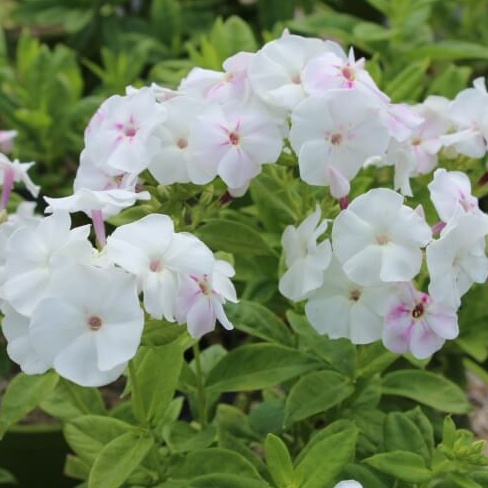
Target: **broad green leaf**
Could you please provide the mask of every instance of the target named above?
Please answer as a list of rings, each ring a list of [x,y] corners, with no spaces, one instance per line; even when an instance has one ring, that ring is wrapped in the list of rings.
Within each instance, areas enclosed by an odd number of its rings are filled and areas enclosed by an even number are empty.
[[[390,484],[381,480],[376,472],[373,472],[373,469],[368,466],[357,464],[349,463],[351,464],[346,465],[342,473],[343,477],[346,479],[352,479],[357,481],[361,483],[363,487],[384,488],[391,488]]]
[[[254,302],[244,300],[240,300],[238,304],[227,304],[226,307],[227,316],[237,329],[241,330],[269,342],[273,342],[289,346],[293,345],[293,338],[291,333],[287,326],[272,312],[266,307]]]
[[[41,403],[55,388],[59,378],[57,374],[52,370],[42,375],[29,375],[22,373],[17,374],[11,382],[4,394],[0,410],[0,440],[8,428],[15,423],[20,420],[28,413]]]
[[[186,332],[186,328],[180,325],[167,323],[160,320],[147,320],[145,324],[144,330],[141,342],[142,345],[155,347],[156,346],[162,346],[167,345],[179,339]]]
[[[220,437],[222,432],[227,432],[236,437],[245,439],[251,441],[255,441],[259,439],[256,433],[251,428],[248,416],[239,409],[231,405],[221,404],[217,407],[216,420],[219,436]]]
[[[93,414],[94,415],[104,415],[105,408],[101,394],[99,389],[82,387],[61,377],[55,388],[47,398],[41,402],[40,406],[45,411],[51,415],[61,419],[66,420],[77,416]]]
[[[181,460],[180,464],[171,469],[170,476],[176,479],[191,479],[198,476],[209,475],[217,473],[225,473],[257,479],[261,479],[255,467],[249,461],[239,454],[231,450],[219,448],[206,448],[192,451],[187,454]]]
[[[163,431],[163,438],[173,453],[181,453],[204,448],[209,446],[216,439],[216,427],[210,426],[201,432],[186,422],[177,421],[164,426]]]
[[[356,442],[358,434],[358,428],[352,427],[343,431],[327,437],[316,443],[309,449],[307,453],[297,465],[295,471],[293,479],[295,483],[299,483],[300,488],[322,488],[332,482],[340,473],[346,464],[350,462],[354,457]]]
[[[429,452],[433,452],[435,443],[434,438],[434,429],[429,419],[423,412],[421,408],[418,406],[413,409],[404,413],[417,427],[423,438]]]
[[[457,487],[464,488],[482,488],[486,485],[482,485],[470,478],[466,475],[458,473],[449,473],[448,478],[450,481],[454,482]]]
[[[263,436],[269,433],[279,433],[283,431],[285,407],[285,402],[284,398],[270,398],[258,403],[251,410],[249,417],[250,424],[255,431]]]
[[[151,4],[150,13],[150,17],[151,23],[155,36],[168,46],[172,46],[174,42],[178,42],[180,40],[182,33],[182,15],[180,3],[176,0],[153,0]]]
[[[391,412],[386,416],[384,427],[384,437],[385,449],[388,451],[407,451],[414,452],[422,456],[425,462],[429,463],[431,456],[431,452],[418,428],[404,413],[398,412]]]
[[[329,371],[315,371],[302,376],[292,387],[286,401],[285,410],[285,426],[289,426],[294,422],[307,418],[315,414],[326,411],[332,407],[338,404],[348,397],[354,392],[354,388],[349,379],[334,371]]]
[[[425,73],[429,65],[429,61],[422,61],[420,62],[410,63],[391,81],[384,88],[385,93],[391,97],[392,101],[396,102],[415,101],[423,87],[425,80]]]
[[[358,346],[357,350],[358,358],[358,376],[363,377],[369,377],[381,372],[387,368],[391,364],[398,359],[398,355],[386,350],[383,344],[379,341],[371,344]]]
[[[291,458],[287,448],[283,441],[278,437],[270,433],[266,438],[264,446],[265,452],[266,463],[270,473],[277,487],[282,488],[286,488],[292,480],[294,470]]]
[[[316,368],[320,365],[313,357],[294,349],[274,344],[262,344],[243,345],[232,351],[220,360],[210,372],[206,382],[206,387],[211,390],[224,391],[255,390],[276,385]]]
[[[16,485],[17,483],[15,476],[5,469],[1,468],[0,469],[0,484],[12,484]]]
[[[452,99],[462,90],[467,86],[472,73],[472,68],[467,66],[458,66],[451,64],[444,69],[433,79],[428,88],[428,94],[440,95]]]
[[[150,425],[155,426],[159,423],[171,401],[172,401],[183,363],[183,351],[179,344],[173,343],[164,346],[152,347],[148,348],[142,360],[137,369],[136,374],[146,414],[146,418]]]
[[[200,227],[194,233],[205,242],[210,248],[235,254],[268,255],[273,253],[268,244],[257,230],[241,222],[217,219],[209,219]]]
[[[129,432],[114,439],[104,447],[96,459],[91,470],[88,482],[88,488],[117,488],[121,486],[131,474],[141,463],[154,445],[154,439],[149,436],[140,436],[140,434],[135,432]]]
[[[269,488],[269,484],[264,481],[230,473],[231,474],[210,474],[196,477],[184,484],[184,488],[259,488]]]
[[[64,469],[64,474],[72,478],[80,480],[87,480],[89,476],[90,470],[90,465],[86,463],[78,457],[68,454],[65,464]]]
[[[349,431],[355,431],[356,429],[354,422],[345,419],[341,419],[333,422],[323,429],[315,432],[312,436],[308,443],[300,452],[295,459],[294,462],[295,465],[300,464],[302,461],[315,446],[317,444],[324,440],[342,432]]]
[[[488,59],[488,49],[486,46],[465,41],[450,40],[446,40],[426,45],[417,47],[409,52],[408,57],[415,59],[429,58],[437,60],[443,60],[452,61],[470,59],[479,59],[484,60]]]
[[[467,413],[471,408],[464,392],[456,385],[447,379],[434,373],[425,371],[415,370],[400,370],[387,374],[383,379],[382,394],[389,395],[402,396],[434,408],[443,412],[455,413],[460,414]]]
[[[422,457],[415,453],[407,451],[401,451],[399,450],[386,453],[380,453],[363,460],[367,464],[382,472],[393,476],[403,481],[414,483],[423,483],[429,481],[432,476],[432,472],[426,468],[425,463]]]
[[[105,445],[114,439],[132,431],[136,428],[127,423],[117,419],[105,416],[98,416],[90,415],[75,418],[71,420],[65,425],[63,430],[66,440],[73,451],[86,463],[91,465]]]

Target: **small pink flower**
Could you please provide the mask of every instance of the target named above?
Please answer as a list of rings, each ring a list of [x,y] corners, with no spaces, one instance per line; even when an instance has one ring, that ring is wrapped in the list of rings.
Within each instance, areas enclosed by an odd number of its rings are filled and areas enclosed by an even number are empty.
[[[386,348],[396,353],[405,353],[410,352],[418,359],[425,359],[441,348],[446,339],[454,339],[459,334],[456,310],[440,302],[436,302],[428,295],[418,291],[409,283],[403,283],[398,285],[398,293],[392,301],[388,312],[385,317],[385,325],[383,333],[383,342]]]

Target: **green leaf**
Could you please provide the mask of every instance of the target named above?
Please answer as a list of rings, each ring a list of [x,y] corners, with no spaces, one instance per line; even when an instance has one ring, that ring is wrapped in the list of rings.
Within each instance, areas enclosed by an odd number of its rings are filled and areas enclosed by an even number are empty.
[[[86,463],[78,457],[68,454],[65,464],[64,469],[64,474],[72,478],[80,480],[87,480],[89,476],[90,470],[90,465]]]
[[[414,483],[423,483],[429,481],[432,476],[431,471],[426,468],[423,458],[419,455],[408,451],[394,451],[386,453],[380,453],[363,460],[367,464],[382,472],[393,476],[403,481]]]
[[[283,431],[285,404],[284,398],[270,398],[258,403],[251,410],[249,417],[250,424],[254,431],[264,436],[270,433],[279,433]]]
[[[322,488],[332,482],[340,473],[346,464],[353,460],[358,432],[357,427],[351,427],[343,431],[327,437],[315,443],[297,465],[295,469],[294,480],[301,488]]]
[[[418,406],[408,412],[404,412],[407,417],[416,425],[424,440],[426,446],[429,453],[433,452],[435,443],[434,438],[434,429],[430,421],[419,406]]]
[[[177,343],[172,343],[168,345],[147,348],[142,360],[137,369],[136,373],[139,386],[149,425],[156,426],[163,417],[166,410],[173,398],[176,387],[182,367],[183,361],[183,350]]]
[[[286,488],[289,484],[293,476],[293,464],[287,448],[283,441],[278,437],[270,433],[266,438],[264,446],[265,452],[266,463],[273,480],[278,488]]]
[[[22,373],[17,374],[11,382],[4,394],[0,410],[0,440],[8,428],[15,423],[20,420],[28,413],[41,403],[51,392],[55,387],[59,378],[57,374],[52,370],[42,375],[29,375]]]
[[[180,41],[182,34],[182,16],[181,7],[178,1],[174,0],[152,0],[150,11],[150,17],[151,23],[155,36],[167,46],[171,46],[176,42]]]
[[[448,475],[448,479],[456,484],[456,486],[457,486],[461,488],[483,488],[484,485],[482,485],[478,483],[464,474],[456,473],[449,473]]]
[[[82,415],[94,414],[95,415],[103,415],[106,411],[100,391],[94,388],[88,388],[77,385],[61,377],[55,388],[46,399],[42,401],[40,405],[42,409],[51,415],[61,419],[65,420]]]
[[[217,473],[225,473],[257,479],[261,479],[255,467],[246,459],[241,455],[231,450],[219,448],[207,448],[192,451],[187,454],[181,460],[180,464],[174,467],[170,473],[170,477],[177,479],[181,478],[191,479],[199,476],[210,475]]]
[[[354,392],[354,388],[349,379],[334,371],[316,371],[307,374],[299,379],[293,386],[286,401],[285,410],[285,427],[289,427],[292,423],[309,417],[315,414],[326,411],[332,407],[338,404],[348,397]]]
[[[422,456],[425,462],[429,462],[431,458],[431,452],[418,428],[405,414],[398,412],[391,412],[386,416],[384,427],[384,437],[385,449],[388,451],[407,451],[414,452]]]
[[[422,62],[410,63],[391,81],[387,84],[384,90],[391,98],[393,102],[415,101],[419,94],[419,88],[421,90],[425,82],[425,74],[429,65],[429,61],[420,61]]]
[[[76,455],[80,457],[85,463],[92,465],[98,455],[105,445],[114,439],[132,431],[136,428],[125,422],[114,418],[102,416],[89,415],[75,418],[69,421],[64,427],[63,431],[67,442]]]
[[[287,326],[272,312],[266,307],[260,304],[253,302],[244,300],[240,300],[238,304],[234,304],[230,303],[226,305],[226,312],[229,319],[234,325],[238,329],[269,342],[273,342],[289,346],[293,345],[293,338],[291,333]]]
[[[163,429],[163,438],[173,453],[181,453],[204,448],[209,446],[216,439],[216,427],[210,426],[201,432],[186,422],[177,421],[167,425]]]
[[[238,347],[221,359],[210,372],[206,382],[206,387],[211,390],[226,391],[255,390],[273,386],[318,367],[319,363],[312,357],[294,349],[274,344],[264,344],[260,343]]]
[[[0,469],[0,484],[14,484],[14,485],[18,484],[17,480],[16,480],[15,476],[5,469],[1,468]]]
[[[363,377],[369,377],[381,372],[384,370],[398,358],[398,355],[386,350],[380,340],[372,344],[358,346],[357,350],[358,356],[358,376]]]
[[[471,407],[462,389],[447,379],[434,373],[425,371],[415,370],[400,370],[387,374],[383,379],[382,394],[389,395],[402,396],[434,408],[443,412],[462,414],[469,412]]]
[[[412,59],[431,58],[431,59],[440,60],[452,61],[470,59],[479,59],[484,60],[488,59],[488,48],[482,45],[465,41],[446,40],[427,45],[417,47],[409,52],[408,56]]]
[[[142,337],[141,344],[145,346],[164,346],[176,341],[186,332],[186,328],[176,324],[167,323],[161,320],[146,320]]]
[[[241,222],[219,219],[209,219],[200,227],[194,233],[205,242],[210,248],[235,254],[268,255],[274,253],[269,247],[266,241],[259,232],[252,227]]]
[[[129,432],[114,439],[105,446],[96,459],[91,470],[88,482],[88,488],[117,488],[121,486],[131,474],[141,463],[147,454],[154,445],[154,441],[152,437],[141,436],[135,432]]]
[[[269,488],[269,484],[263,481],[234,474],[216,474],[211,474],[200,476],[192,479],[191,481],[184,485],[184,488],[260,488]]]
[[[362,484],[363,487],[384,488],[391,488],[391,484],[384,482],[380,480],[379,475],[375,472],[368,466],[357,464],[349,463],[351,464],[346,465],[343,472],[341,474],[344,479],[352,479],[357,481]]]

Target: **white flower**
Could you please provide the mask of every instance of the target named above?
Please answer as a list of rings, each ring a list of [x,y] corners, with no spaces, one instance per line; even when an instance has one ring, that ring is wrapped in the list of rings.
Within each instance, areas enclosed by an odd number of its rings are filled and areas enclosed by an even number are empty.
[[[349,278],[359,284],[368,286],[386,282],[409,281],[420,272],[422,260],[422,247],[426,246],[431,239],[432,232],[426,221],[412,209],[403,204],[403,197],[394,191],[383,188],[377,188],[357,197],[348,207],[340,213],[333,224],[332,235],[332,247]]]
[[[175,317],[180,324],[186,323],[190,334],[193,338],[198,338],[213,330],[217,319],[225,329],[230,330],[233,326],[226,317],[223,305],[227,300],[237,303],[236,291],[230,279],[235,273],[233,267],[226,261],[216,260],[211,275],[182,275],[176,298]]]
[[[322,96],[310,97],[297,105],[292,114],[292,126],[290,132],[290,142],[298,158],[301,178],[309,184],[331,186],[331,192],[337,199],[345,196],[339,185],[335,184],[335,178],[351,181],[359,171],[366,160],[371,157],[385,154],[390,137],[387,128],[378,116],[378,108],[372,104],[365,94],[355,90],[334,90]]]
[[[323,271],[328,267],[332,255],[330,243],[328,239],[317,244],[317,240],[326,230],[329,223],[325,220],[319,224],[321,216],[321,209],[317,206],[316,210],[303,221],[298,227],[288,226],[285,230],[281,240],[286,259],[287,270],[280,280],[279,285],[280,293],[291,300],[299,301],[306,297],[308,293],[320,287],[323,282]]]
[[[147,312],[155,318],[164,318],[169,321],[174,321],[174,306],[180,273],[187,274],[203,275],[211,273],[214,260],[212,252],[201,241],[191,234],[174,232],[173,222],[168,216],[159,214],[151,214],[135,222],[118,227],[107,239],[106,253],[109,259],[136,276],[144,294],[144,305]]]
[[[485,237],[488,233],[488,216],[481,214],[465,213],[459,209],[457,214],[451,218],[447,226],[442,230],[440,238],[428,245],[426,251],[427,265],[430,276],[429,294],[436,300],[457,308],[460,304],[460,297],[466,293],[473,283],[484,283],[488,276],[488,259],[485,253]]]
[[[236,105],[222,105],[209,104],[199,115],[195,124],[190,133],[189,142],[193,152],[192,164],[188,167],[190,180],[197,184],[206,184],[218,175],[230,188],[239,188],[260,173],[262,164],[276,162],[281,152],[283,143],[280,131],[265,111],[261,107],[254,105],[247,105],[243,107]]]
[[[478,205],[478,199],[471,194],[471,182],[466,174],[458,171],[447,171],[443,168],[439,168],[434,172],[434,176],[432,182],[428,186],[433,203],[441,220],[446,223],[455,215],[459,207],[463,212],[470,213],[482,213]]]
[[[33,312],[30,326],[32,342],[42,359],[53,366],[60,375],[82,386],[101,386],[116,380],[126,367],[127,363],[135,354],[139,345],[144,323],[144,315],[139,303],[135,277],[119,269],[103,269],[80,265],[69,267],[58,273],[48,296],[42,300]]]
[[[53,278],[62,268],[75,263],[89,264],[92,257],[92,246],[88,239],[90,226],[83,226],[70,230],[70,216],[64,212],[56,212],[45,218],[35,226],[22,227],[14,232],[8,241],[6,247],[5,280],[3,287],[3,298],[18,312],[29,317],[38,303],[48,292]]]
[[[325,270],[323,278],[324,283],[321,287],[309,295],[305,308],[306,315],[312,326],[321,334],[327,334],[331,339],[344,338],[350,339],[353,344],[367,344],[380,339],[383,331],[383,318],[386,312],[386,308],[391,297],[392,287],[388,285],[369,287],[364,287],[349,280],[337,259],[333,257],[330,266]]]
[[[22,315],[15,311],[7,302],[2,309],[4,316],[2,323],[2,331],[7,341],[7,353],[10,358],[19,365],[22,371],[27,374],[41,374],[48,370],[52,365],[43,360],[39,355],[34,346],[29,327],[30,320],[29,317]]]
[[[344,480],[335,485],[334,488],[363,488],[363,486],[358,482],[354,480]]]

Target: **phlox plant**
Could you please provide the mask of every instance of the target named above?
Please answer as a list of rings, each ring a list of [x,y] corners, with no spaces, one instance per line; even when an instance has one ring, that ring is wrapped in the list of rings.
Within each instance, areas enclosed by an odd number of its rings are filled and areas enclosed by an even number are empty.
[[[72,195],[61,198],[45,197],[45,215],[37,214],[27,201],[14,208],[8,201],[14,182],[22,182],[33,196],[40,191],[27,175],[30,165],[1,156],[0,294],[8,356],[23,370],[11,382],[0,409],[1,434],[37,405],[62,421],[64,436],[73,452],[66,460],[65,473],[81,481],[79,487],[240,488],[291,488],[488,487],[484,443],[467,430],[459,429],[449,414],[465,415],[471,407],[462,388],[442,374],[441,364],[455,354],[483,360],[473,345],[469,311],[486,302],[488,216],[480,209],[477,197],[486,192],[484,159],[488,145],[488,93],[481,77],[451,100],[435,95],[416,105],[392,102],[368,72],[364,61],[334,42],[284,33],[255,53],[241,52],[225,60],[222,71],[194,68],[175,91],[161,86],[132,87],[103,101],[87,127]],[[124,385],[121,402],[110,410],[104,405],[99,388],[116,382]],[[72,213],[84,213],[86,225],[73,226]],[[16,135],[5,132],[4,142]]]

